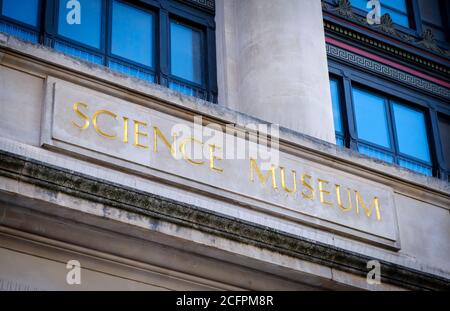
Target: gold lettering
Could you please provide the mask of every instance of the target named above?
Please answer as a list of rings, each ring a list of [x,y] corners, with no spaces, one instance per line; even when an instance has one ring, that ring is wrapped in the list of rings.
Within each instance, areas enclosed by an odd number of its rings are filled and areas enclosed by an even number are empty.
[[[289,189],[286,184],[285,172],[285,168],[284,167],[280,167],[281,180],[282,188],[288,193],[295,193],[297,190],[296,175],[296,171],[293,170],[291,171],[293,176],[293,189]]]
[[[181,143],[179,147],[180,151],[182,154],[184,159],[190,163],[194,165],[203,165],[204,163],[204,161],[196,161],[190,158],[189,157],[186,152],[186,144],[190,142],[198,143],[198,144],[202,145],[204,144],[200,141],[199,141],[193,137],[189,137],[189,138],[184,139]]]
[[[79,110],[79,106],[82,106],[87,109],[88,107],[88,105],[84,103],[80,102],[76,102],[72,107],[74,112],[80,117],[84,120],[84,125],[81,126],[76,123],[72,121],[72,124],[76,127],[82,130],[84,130],[88,128],[90,124],[89,119],[89,117],[87,116]]]
[[[173,134],[173,141],[171,145],[158,127],[153,127],[154,137],[154,152],[157,153],[158,151],[158,137],[161,139],[164,144],[170,151],[170,152],[174,158],[177,154],[176,147],[176,134]]]
[[[330,192],[324,189],[324,185],[328,185],[329,183],[330,182],[325,180],[319,179],[318,180],[319,191],[320,201],[322,204],[331,206],[333,205],[331,202],[325,201],[324,194],[328,195],[332,194]]]
[[[148,137],[148,134],[146,133],[140,132],[139,127],[140,126],[146,127],[147,125],[147,123],[138,121],[137,120],[133,120],[134,124],[134,146],[140,147],[146,149],[150,148],[149,147],[144,145],[141,145],[139,142],[139,138],[140,136],[144,137]]]
[[[222,169],[215,167],[215,160],[221,160],[223,159],[214,155],[214,151],[217,149],[219,149],[221,148],[215,145],[209,145],[209,153],[210,165],[210,169],[213,170],[220,172],[223,172],[223,169]]]
[[[305,193],[304,191],[301,193],[303,198],[305,199],[314,200],[315,196],[315,191],[311,184],[306,181],[306,179],[311,180],[312,178],[313,177],[307,174],[303,174],[301,177],[302,184],[308,189],[310,193]]]
[[[126,117],[123,117],[123,141],[124,143],[128,143],[128,120],[130,120]]]
[[[110,139],[114,139],[118,136],[116,135],[111,135],[106,133],[99,128],[98,124],[97,119],[99,115],[104,114],[108,115],[114,118],[115,120],[117,117],[117,115],[107,110],[98,110],[93,114],[92,119],[94,128],[99,135],[100,133],[100,135]]]
[[[375,196],[369,208],[366,206],[359,192],[357,191],[355,191],[356,197],[356,206],[357,214],[359,214],[359,203],[363,207],[368,218],[369,217],[370,217],[373,211],[374,206],[375,207],[376,215],[378,221],[381,221],[381,215],[379,205],[379,199],[376,197]]]
[[[272,164],[270,168],[265,177],[263,174],[262,174],[256,162],[256,160],[252,159],[250,159],[250,179],[253,183],[254,181],[254,170],[256,173],[261,183],[266,184],[266,183],[270,176],[272,177],[272,188],[277,189],[276,177],[275,172],[275,166],[273,165]]]
[[[344,206],[341,199],[340,189],[340,185],[336,184],[336,191],[337,203],[341,210],[345,212],[353,210],[352,209],[351,190],[347,188],[349,206],[347,207]]]

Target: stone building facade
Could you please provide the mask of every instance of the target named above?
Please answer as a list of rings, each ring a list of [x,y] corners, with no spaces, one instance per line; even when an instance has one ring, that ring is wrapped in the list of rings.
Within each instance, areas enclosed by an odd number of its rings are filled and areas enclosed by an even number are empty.
[[[29,8],[19,8],[10,0],[0,0],[0,290],[431,290],[450,289],[450,99],[449,4],[445,1],[381,1],[381,19],[370,25],[362,1],[276,0],[161,0],[123,1],[29,0]],[[242,158],[223,153],[231,148],[225,141],[235,138],[247,152]],[[193,133],[180,138],[174,128]],[[200,159],[187,152],[200,147]],[[73,276],[79,263],[79,280]]]

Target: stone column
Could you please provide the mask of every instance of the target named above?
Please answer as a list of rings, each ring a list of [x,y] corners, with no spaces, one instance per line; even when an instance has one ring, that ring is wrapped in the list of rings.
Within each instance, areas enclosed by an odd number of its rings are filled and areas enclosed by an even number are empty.
[[[329,142],[335,142],[332,107],[329,86],[328,72],[321,4],[320,0],[217,0],[217,50],[218,59],[219,103],[239,111],[270,122]]]

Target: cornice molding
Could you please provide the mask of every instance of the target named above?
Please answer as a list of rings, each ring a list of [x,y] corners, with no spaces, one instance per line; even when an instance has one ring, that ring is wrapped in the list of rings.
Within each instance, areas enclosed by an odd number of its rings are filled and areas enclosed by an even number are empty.
[[[450,89],[444,87],[408,73],[381,63],[358,54],[346,50],[329,43],[327,43],[326,48],[328,56],[339,61],[358,67],[376,74],[396,81],[413,88],[422,90],[450,101]]]
[[[388,55],[392,56],[396,59],[400,59],[403,61],[413,64],[418,67],[422,68],[446,78],[450,75],[450,67],[432,61],[419,55],[412,53],[408,50],[401,49],[391,45],[383,41],[374,39],[358,32],[346,28],[329,21],[325,20],[324,25],[326,32],[331,35],[333,34],[341,38],[343,37],[350,40],[355,41],[365,47],[368,47],[372,50],[376,50]]]
[[[29,183],[44,188],[50,193],[56,195],[63,193],[83,199],[154,218],[197,230],[216,236],[247,244],[347,272],[363,277],[367,274],[367,262],[374,259],[367,256],[348,251],[340,248],[275,230],[271,228],[205,210],[199,207],[120,185],[51,165],[28,158],[0,150],[0,175],[21,182]],[[396,285],[406,289],[421,290],[450,290],[450,280],[445,278],[381,260],[379,260],[383,272],[382,282]]]
[[[190,5],[201,8],[201,9],[205,9],[210,12],[214,13],[215,11],[215,0],[177,0],[179,1],[190,4]]]
[[[432,32],[428,29],[423,32],[420,38],[417,38],[411,35],[398,31],[395,27],[392,19],[389,14],[384,14],[381,18],[381,24],[377,25],[369,25],[366,20],[366,19],[354,13],[350,0],[339,0],[336,7],[330,5],[322,1],[322,7],[323,11],[342,18],[377,32],[413,46],[446,58],[450,60],[450,50],[445,50],[439,47]]]

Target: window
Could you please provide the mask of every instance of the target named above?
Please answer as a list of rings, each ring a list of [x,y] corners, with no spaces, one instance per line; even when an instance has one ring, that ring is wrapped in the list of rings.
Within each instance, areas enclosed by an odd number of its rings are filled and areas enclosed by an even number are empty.
[[[57,33],[62,36],[88,46],[99,49],[101,46],[101,24],[102,2],[101,0],[78,0],[80,3],[80,19],[77,23],[73,18],[75,17],[71,13],[73,10],[70,5],[70,1],[59,1],[58,20],[58,28]]]
[[[439,124],[439,128],[441,141],[442,154],[444,162],[443,165],[444,173],[443,173],[447,180],[450,182],[450,117],[448,116],[446,117],[442,115],[440,115],[438,120]]]
[[[387,113],[387,109],[385,99],[382,97],[359,88],[353,88],[353,99],[357,134],[358,138],[385,148],[391,148],[391,144],[388,126]]]
[[[421,18],[422,24],[424,30],[429,29],[432,31],[436,39],[442,42],[448,41],[446,33],[445,20],[444,15],[441,13],[446,11],[445,3],[439,0],[418,0],[419,4]]]
[[[381,15],[388,13],[392,19],[394,23],[407,28],[411,28],[410,16],[409,18],[408,1],[406,0],[393,0],[385,1],[381,1]],[[367,6],[368,2],[367,0],[351,0],[351,5],[363,11],[368,12]]]
[[[332,96],[333,114],[334,124],[336,135],[336,141],[337,145],[344,146],[345,142],[344,141],[344,128],[342,119],[341,102],[341,94],[338,80],[334,79],[331,79],[330,82],[331,98]]]
[[[48,45],[61,52],[97,64],[107,66],[113,70],[154,83],[158,83],[189,95],[198,97],[213,102],[217,102],[217,89],[215,56],[214,15],[210,12],[190,6],[176,0],[43,0],[0,0],[1,11],[0,20],[0,31],[6,32],[25,40]],[[39,19],[41,15],[46,17],[42,23]]]
[[[364,86],[349,83],[348,90],[338,87],[341,81],[331,77],[330,82],[337,144],[353,148],[366,155],[390,163],[395,163],[401,166],[428,176],[433,176],[433,162],[430,143],[429,139],[430,135],[428,127],[429,122],[426,116],[425,110],[381,93],[375,92]],[[346,103],[342,99],[347,97],[340,94],[341,90],[349,93],[350,103]],[[446,131],[448,131],[448,123],[440,127],[447,126]],[[343,118],[342,115],[348,115],[347,119]],[[348,126],[348,131],[344,130]]]
[[[3,0],[2,11],[2,15],[23,23],[33,26],[38,26],[38,14],[39,0],[20,1],[14,0]]]
[[[427,163],[431,164],[430,152],[427,133],[425,116],[423,112],[395,102],[393,102],[393,112],[396,136],[398,143],[398,149],[400,153],[420,160]]]
[[[112,29],[111,50],[112,54],[122,57],[130,61],[150,67],[153,67],[154,45],[154,25],[153,16],[150,12],[143,11],[129,5],[117,1],[113,1],[112,14]],[[135,43],[139,43],[138,49]]]
[[[170,69],[171,75],[175,78],[170,83],[171,88],[179,90],[195,97],[195,89],[189,86],[197,85],[201,85],[202,81],[202,36],[201,32],[193,28],[173,20],[170,24]],[[184,86],[178,82],[184,80],[185,80]]]
[[[366,155],[377,158],[384,161],[397,164],[428,176],[432,176],[432,167],[425,116],[423,112],[397,102],[385,96],[357,87],[353,87],[352,91],[353,97],[353,103],[356,127],[356,133],[358,141],[358,150]]]
[[[202,79],[201,76],[202,72],[201,65],[201,33],[176,21],[172,21],[170,26],[171,38],[171,47],[170,51],[171,59],[171,74],[189,81],[200,84]]]
[[[40,8],[41,4],[40,0],[19,1],[15,0],[0,0],[0,32],[4,32],[9,33],[17,37],[30,42],[37,43],[39,39],[40,13]]]

